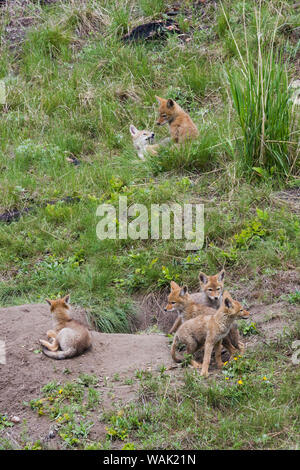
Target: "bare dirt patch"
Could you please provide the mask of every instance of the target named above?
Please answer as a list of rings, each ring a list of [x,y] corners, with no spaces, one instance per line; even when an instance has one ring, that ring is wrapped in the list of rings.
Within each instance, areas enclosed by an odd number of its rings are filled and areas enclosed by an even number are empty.
[[[266,305],[257,304],[251,306],[251,322],[256,323],[258,335],[251,335],[248,337],[242,339],[246,346],[247,347],[255,347],[257,344],[262,342],[266,344],[278,340],[287,333],[300,318],[300,305],[290,305],[289,303],[282,301],[282,302]]]
[[[99,378],[98,389],[101,393],[101,405],[98,414],[112,406],[119,400],[125,403],[135,397],[135,385],[125,385],[123,380],[127,377],[134,377],[137,370],[155,370],[164,364],[168,366],[171,362],[167,338],[163,335],[155,334],[106,334],[93,331],[93,347],[83,355],[72,359],[58,361],[48,358],[40,352],[39,338],[46,338],[45,333],[52,326],[48,306],[41,304],[4,308],[0,309],[0,340],[5,341],[6,351],[6,364],[0,364],[0,413],[10,418],[16,414],[22,422],[9,430],[9,437],[19,443],[19,434],[24,430],[22,423],[26,420],[26,433],[32,442],[38,439],[46,442],[53,425],[46,417],[38,415],[23,403],[41,397],[41,387],[53,380],[62,384],[76,379],[80,373],[95,375]],[[100,439],[105,432],[104,425],[95,417],[93,431],[93,439]],[[85,313],[80,309],[73,309],[73,317],[85,321]],[[51,439],[51,447],[58,445],[56,439]],[[118,381],[113,379],[118,374]]]
[[[272,195],[274,201],[283,206],[288,206],[290,210],[297,213],[300,212],[300,188],[292,188],[277,192]]]

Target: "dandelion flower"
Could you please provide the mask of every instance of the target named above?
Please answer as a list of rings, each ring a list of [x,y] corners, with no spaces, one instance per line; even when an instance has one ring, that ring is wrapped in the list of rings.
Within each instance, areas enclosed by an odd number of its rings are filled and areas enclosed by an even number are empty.
[[[264,375],[263,380],[266,381],[267,379],[266,375],[265,377]]]
[[[225,377],[225,380],[229,380],[229,377]]]
[[[241,380],[239,380],[238,383],[239,385],[243,385],[243,381]]]
[[[223,366],[226,366],[228,363],[228,361],[227,361],[223,363]]]
[[[239,359],[236,357],[234,357],[235,362],[237,360]]]

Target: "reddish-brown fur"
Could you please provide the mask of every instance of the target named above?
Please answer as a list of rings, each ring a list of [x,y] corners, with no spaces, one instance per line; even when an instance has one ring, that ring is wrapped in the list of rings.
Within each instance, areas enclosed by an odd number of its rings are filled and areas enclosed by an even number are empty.
[[[165,99],[155,96],[159,104],[159,117],[157,121],[157,125],[163,125],[167,123],[169,124],[170,134],[175,143],[179,143],[180,144],[188,140],[196,138],[199,134],[198,130],[190,117],[174,100],[170,99]]]
[[[213,349],[215,348],[216,361],[219,368],[223,366],[221,358],[222,341],[229,333],[232,323],[238,318],[246,318],[251,314],[242,308],[240,303],[232,299],[227,290],[224,294],[222,304],[219,309],[212,314],[205,313],[197,316],[186,321],[179,328],[174,338],[171,350],[172,356],[175,362],[181,362],[181,359],[177,357],[176,348],[178,342],[186,346],[187,354],[193,354],[204,346],[205,349],[201,375],[208,376],[208,369]],[[201,366],[193,361],[195,368]],[[209,307],[203,307],[206,309]]]
[[[195,293],[190,294],[191,299],[197,304],[201,304],[205,305],[214,309],[218,309],[221,305],[224,286],[225,271],[223,270],[217,274],[212,276],[208,276],[201,272],[199,273],[199,277],[201,292]],[[171,334],[177,331],[177,330],[184,320],[181,315],[179,315],[172,327],[169,333]],[[172,294],[172,285],[171,287],[171,296]],[[176,293],[176,287],[174,291]]]
[[[52,342],[41,340],[39,341],[46,349],[43,350],[44,354],[52,358],[59,359],[69,358],[83,353],[87,349],[91,346],[91,336],[87,328],[79,322],[72,319],[69,313],[69,295],[68,295],[60,299],[52,300],[45,299],[50,306],[50,311],[53,315],[54,329],[47,331],[48,338],[53,338]]]
[[[177,310],[179,313],[178,317],[175,322],[169,333],[171,334],[176,331],[177,331],[181,324],[183,324],[188,320],[196,317],[200,315],[214,315],[217,309],[208,306],[203,303],[198,303],[195,299],[200,294],[188,294],[186,287],[181,287],[175,282],[171,280],[171,291],[168,297],[168,303],[164,311],[172,311]],[[228,350],[230,356],[238,351],[243,353],[244,345],[239,340],[239,334],[237,326],[234,322],[228,333],[224,338],[222,342],[223,346]],[[220,294],[220,298],[222,299],[222,294]],[[220,274],[212,277],[220,276]],[[219,306],[220,308],[221,303],[220,301]]]

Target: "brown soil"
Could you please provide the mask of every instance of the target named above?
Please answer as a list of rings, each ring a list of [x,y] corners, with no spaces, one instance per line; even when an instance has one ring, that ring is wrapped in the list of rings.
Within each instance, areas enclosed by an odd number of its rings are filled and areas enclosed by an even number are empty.
[[[273,194],[273,200],[279,204],[284,206],[288,206],[293,212],[300,212],[300,188],[290,188]]]
[[[71,359],[58,361],[48,358],[41,353],[36,352],[40,349],[39,338],[46,338],[45,333],[52,325],[48,306],[41,304],[35,305],[25,305],[0,309],[0,340],[5,341],[6,351],[6,365],[0,365],[0,413],[9,417],[18,416],[22,422],[26,420],[26,434],[29,440],[33,442],[38,439],[47,442],[53,447],[57,446],[56,438],[49,440],[48,436],[53,426],[47,417],[40,417],[22,402],[41,397],[41,387],[51,381],[63,383],[76,379],[80,373],[95,374],[99,379],[99,388],[102,398],[101,407],[95,416],[94,425],[91,439],[99,440],[105,433],[104,425],[97,420],[97,415],[121,399],[125,403],[134,398],[136,384],[130,385],[124,385],[124,377],[134,377],[136,370],[155,370],[164,364],[168,366],[171,362],[167,338],[163,335],[155,334],[106,334],[93,331],[93,346],[91,350],[80,356]],[[20,442],[20,434],[25,425],[19,424],[11,428],[7,428],[9,439],[16,442],[17,447]],[[73,309],[73,317],[85,322],[85,313],[79,309]],[[120,380],[114,380],[115,373],[119,375]],[[69,374],[65,373],[68,368]]]
[[[0,339],[6,343],[6,364],[0,366],[0,414],[9,417],[18,416],[21,422],[10,428],[0,437],[6,437],[18,448],[27,441],[33,442],[39,439],[50,448],[60,448],[61,442],[57,435],[50,439],[50,434],[56,427],[46,416],[39,416],[23,403],[35,398],[41,398],[41,387],[53,380],[62,384],[76,379],[80,373],[95,374],[98,379],[98,389],[101,393],[101,406],[89,417],[94,423],[89,439],[96,441],[103,440],[105,436],[105,425],[97,419],[101,413],[119,403],[125,404],[137,398],[137,389],[136,370],[158,371],[162,365],[167,367],[173,364],[170,355],[168,338],[163,334],[106,334],[92,331],[93,347],[83,355],[70,359],[58,361],[48,358],[40,352],[39,338],[45,338],[45,332],[52,326],[48,306],[43,304],[37,304],[4,308],[0,309]],[[260,334],[243,338],[247,348],[253,348],[259,344],[274,340],[290,327],[300,314],[299,307],[284,301],[268,305],[256,304],[251,305],[251,321],[256,322]],[[81,308],[73,308],[73,317],[86,323],[86,314]],[[162,313],[157,300],[153,298],[147,300],[155,303],[159,313],[152,321],[157,321]],[[180,377],[182,373],[181,369],[168,371]],[[131,386],[124,383],[125,377],[133,379]],[[149,323],[149,317],[144,320]],[[164,318],[164,326],[167,326]]]

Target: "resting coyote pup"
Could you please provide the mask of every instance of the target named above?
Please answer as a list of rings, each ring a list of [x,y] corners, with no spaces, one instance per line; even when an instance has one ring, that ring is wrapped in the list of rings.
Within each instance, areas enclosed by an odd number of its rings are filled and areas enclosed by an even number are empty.
[[[172,99],[165,99],[155,96],[159,104],[159,117],[157,123],[159,125],[169,124],[170,133],[172,138],[174,142],[180,144],[186,141],[197,137],[199,133],[197,128],[188,114]]]
[[[223,365],[221,358],[222,341],[227,336],[234,321],[239,318],[248,318],[250,314],[248,311],[244,310],[240,303],[232,299],[229,293],[225,290],[224,294],[222,304],[218,310],[212,315],[203,314],[186,321],[178,330],[174,338],[171,350],[172,357],[175,362],[181,362],[182,360],[176,356],[176,347],[178,342],[182,344],[186,345],[187,354],[193,354],[204,345],[204,356],[201,375],[208,376],[208,369],[213,349],[215,348],[216,363],[220,369]],[[195,365],[195,361],[193,361],[194,367],[200,367],[200,364]]]
[[[152,145],[154,140],[154,132],[149,131],[145,130],[138,130],[134,125],[130,125],[130,132],[133,140],[133,144],[137,151],[138,155],[141,160],[145,160],[145,154],[148,153],[152,155],[156,155],[157,151],[158,145]]]
[[[156,144],[153,144],[155,133],[150,131],[144,130],[139,131],[134,125],[130,125],[130,132],[132,136],[133,144],[137,151],[140,159],[145,160],[145,154],[157,155],[160,147],[165,145],[170,142],[170,138],[165,138],[161,140]]]
[[[44,354],[55,359],[64,359],[79,355],[91,346],[91,336],[86,327],[79,322],[72,319],[69,313],[69,302],[70,296],[68,295],[60,299],[52,300],[45,299],[50,306],[50,310],[53,315],[54,329],[47,331],[48,338],[53,338],[52,343],[41,339],[40,343],[47,349],[43,349]],[[58,352],[59,346],[61,350]]]

